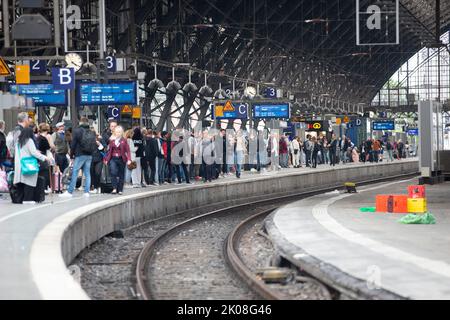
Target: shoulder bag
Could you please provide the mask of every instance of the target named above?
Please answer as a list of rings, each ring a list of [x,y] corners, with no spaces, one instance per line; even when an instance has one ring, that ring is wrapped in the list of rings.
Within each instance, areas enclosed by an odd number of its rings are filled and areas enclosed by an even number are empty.
[[[39,173],[39,167],[38,160],[34,157],[29,157],[21,158],[20,151],[20,146],[18,146],[18,155],[21,160],[20,159],[21,170],[21,174],[25,176],[34,175]]]

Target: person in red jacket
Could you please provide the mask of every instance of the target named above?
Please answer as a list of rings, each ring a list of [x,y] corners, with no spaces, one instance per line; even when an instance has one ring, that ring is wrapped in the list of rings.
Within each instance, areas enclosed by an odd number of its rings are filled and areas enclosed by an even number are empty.
[[[280,139],[279,144],[280,163],[282,168],[288,168],[289,166],[288,148],[287,137],[283,135]]]
[[[104,163],[109,165],[110,172],[112,185],[114,189],[112,193],[121,195],[123,194],[125,173],[125,166],[131,164],[131,155],[130,148],[127,141],[124,137],[124,131],[121,126],[117,126],[114,131],[113,135],[111,138],[108,149],[109,150],[104,160]]]

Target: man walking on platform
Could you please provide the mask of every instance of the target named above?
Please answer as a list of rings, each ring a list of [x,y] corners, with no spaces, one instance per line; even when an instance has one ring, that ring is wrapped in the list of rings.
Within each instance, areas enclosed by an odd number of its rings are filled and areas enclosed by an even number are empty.
[[[98,147],[96,141],[96,133],[90,130],[89,121],[88,119],[84,117],[80,119],[80,127],[74,130],[71,146],[71,158],[74,158],[74,162],[71,180],[68,190],[59,197],[68,198],[72,197],[75,188],[79,170],[82,169],[85,180],[85,185],[84,196],[89,198],[90,194],[91,176],[90,171],[92,160],[92,156],[94,152]]]

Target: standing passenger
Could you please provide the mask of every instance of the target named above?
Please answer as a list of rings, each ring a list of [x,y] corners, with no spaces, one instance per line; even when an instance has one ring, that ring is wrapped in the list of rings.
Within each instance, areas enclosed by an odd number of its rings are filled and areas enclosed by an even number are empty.
[[[296,137],[292,140],[291,145],[293,163],[293,167],[295,168],[299,168],[300,166],[300,145],[298,139],[298,137]]]
[[[143,186],[142,176],[142,172],[141,159],[144,158],[144,146],[142,133],[140,128],[135,128],[130,146],[131,154],[131,160],[136,162],[136,169],[132,170],[131,175],[132,183],[135,188],[138,188]]]
[[[113,190],[112,194],[116,194],[123,195],[125,170],[126,166],[131,165],[131,154],[129,146],[126,139],[124,137],[124,131],[121,126],[117,126],[115,129],[109,145],[109,150],[104,160],[104,163],[109,165]]]
[[[33,130],[30,128],[22,128],[21,132],[17,138],[17,143],[15,149],[15,166],[14,183],[18,189],[18,193],[20,194],[20,202],[24,204],[35,204],[36,200],[39,200],[36,194],[38,190],[36,190],[38,176],[38,172],[31,174],[25,174],[22,169],[21,163],[21,159],[33,157],[41,161],[49,161],[49,159],[37,150],[33,138]]]
[[[57,131],[52,135],[52,139],[55,146],[55,160],[56,164],[62,173],[68,167],[69,163],[67,156],[69,151],[69,145],[66,139],[66,136],[64,122],[61,122],[56,125]]]

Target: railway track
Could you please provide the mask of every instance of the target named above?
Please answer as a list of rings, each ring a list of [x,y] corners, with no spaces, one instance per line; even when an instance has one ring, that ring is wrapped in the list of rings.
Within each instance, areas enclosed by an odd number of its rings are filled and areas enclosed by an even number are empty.
[[[255,273],[246,266],[239,252],[239,243],[245,231],[258,220],[263,219],[276,209],[285,204],[337,189],[334,187],[325,189],[273,198],[220,209],[185,221],[170,228],[148,242],[141,252],[137,260],[136,271],[137,291],[141,299],[147,300],[152,299],[195,300],[199,299],[210,300],[224,300],[281,299],[287,299],[292,298],[279,290],[263,282]],[[320,280],[300,272],[300,268],[292,266],[290,272],[293,278],[291,283],[306,282],[318,287],[323,294],[323,299],[339,298],[339,293],[323,284]],[[386,179],[372,180],[360,184],[368,184],[408,177],[412,175],[403,175]]]

